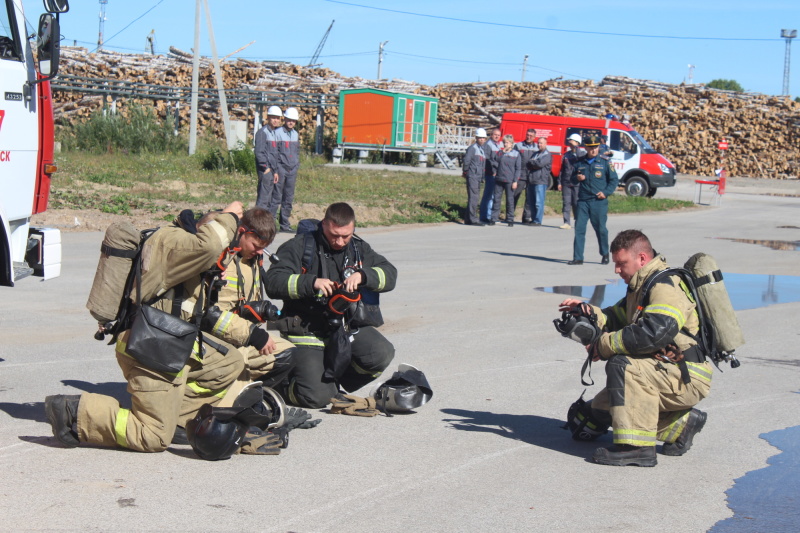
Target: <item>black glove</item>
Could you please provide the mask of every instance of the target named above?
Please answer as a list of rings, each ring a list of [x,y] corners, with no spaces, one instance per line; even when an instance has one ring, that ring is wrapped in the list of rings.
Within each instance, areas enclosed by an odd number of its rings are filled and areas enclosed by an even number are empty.
[[[289,429],[309,429],[315,427],[321,423],[321,419],[311,420],[312,415],[302,408],[294,407],[290,407],[284,415],[285,421],[285,427],[289,427]]]
[[[260,351],[267,343],[269,339],[269,335],[267,331],[257,326],[251,327],[251,333],[249,339],[248,337],[247,345],[255,348]]]

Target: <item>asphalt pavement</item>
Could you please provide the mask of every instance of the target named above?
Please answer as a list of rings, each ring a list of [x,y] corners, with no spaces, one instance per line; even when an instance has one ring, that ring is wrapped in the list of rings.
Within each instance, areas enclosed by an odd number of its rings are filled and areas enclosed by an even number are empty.
[[[715,373],[711,395],[699,405],[710,417],[690,452],[682,457],[659,456],[656,468],[599,466],[587,461],[596,446],[611,444],[609,435],[594,443],[576,443],[562,427],[568,406],[583,392],[579,373],[585,354],[580,346],[557,335],[552,323],[563,296],[537,291],[537,287],[596,285],[615,279],[612,265],[603,266],[590,228],[584,266],[570,266],[573,231],[559,229],[560,216],[545,218],[543,227],[476,227],[448,224],[368,228],[358,233],[399,268],[398,286],[380,300],[386,324],[381,330],[397,347],[395,363],[411,363],[425,372],[434,391],[432,401],[412,414],[358,418],[313,411],[323,422],[315,429],[293,431],[289,447],[278,456],[237,456],[222,462],[200,461],[188,446],[173,446],[160,455],[90,447],[65,449],[53,438],[42,407],[46,394],[97,392],[128,399],[113,348],[93,339],[94,323],[85,306],[98,258],[101,233],[65,233],[62,276],[52,280],[25,279],[16,288],[0,288],[0,531],[261,531],[280,532],[649,531],[700,532],[731,516],[725,493],[743,474],[764,467],[777,450],[759,435],[800,424],[797,301],[737,312],[747,343],[737,351],[743,366]],[[622,229],[641,228],[674,266],[699,250],[714,255],[724,272],[800,276],[799,253],[730,239],[799,241],[799,197],[770,195],[768,184],[752,190],[729,189],[721,204],[664,213],[611,216],[608,226],[611,237]],[[683,178],[675,188],[659,190],[659,195],[692,199],[694,182]],[[592,373],[598,383],[586,391],[587,399],[600,390],[604,375],[601,364]]]

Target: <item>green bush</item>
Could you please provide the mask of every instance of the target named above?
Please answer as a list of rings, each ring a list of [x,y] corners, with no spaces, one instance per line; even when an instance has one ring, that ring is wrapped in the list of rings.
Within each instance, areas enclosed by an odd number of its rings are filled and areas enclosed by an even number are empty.
[[[255,156],[253,150],[239,142],[233,150],[226,151],[218,147],[212,147],[200,156],[201,167],[205,170],[218,171],[239,172],[243,174],[256,174],[256,168]]]
[[[174,120],[170,115],[163,121],[156,116],[154,109],[138,105],[131,105],[127,110],[127,116],[97,112],[92,115],[87,121],[68,125],[61,133],[62,149],[67,150],[79,150],[98,153],[121,151],[127,153],[174,153],[185,152],[189,147],[184,137],[174,136]]]
[[[708,83],[707,87],[716,89],[727,90],[738,92],[744,92],[744,90],[738,82],[734,80],[719,79],[715,79]]]

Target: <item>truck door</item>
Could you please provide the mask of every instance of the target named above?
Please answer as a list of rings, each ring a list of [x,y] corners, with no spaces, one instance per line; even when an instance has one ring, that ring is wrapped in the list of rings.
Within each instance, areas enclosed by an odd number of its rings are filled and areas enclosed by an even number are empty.
[[[612,153],[612,163],[617,173],[621,178],[630,170],[640,168],[640,163],[641,155],[638,145],[630,135],[626,132],[618,130],[609,130],[609,146]]]
[[[32,61],[26,61],[25,55],[31,52],[14,8],[17,3],[6,1],[0,9],[0,187],[3,191],[0,197],[0,212],[7,218],[7,222],[29,217],[32,211],[36,177],[38,141],[38,122],[35,110],[36,104],[35,89],[31,90],[33,97],[26,101],[26,82],[35,75]]]

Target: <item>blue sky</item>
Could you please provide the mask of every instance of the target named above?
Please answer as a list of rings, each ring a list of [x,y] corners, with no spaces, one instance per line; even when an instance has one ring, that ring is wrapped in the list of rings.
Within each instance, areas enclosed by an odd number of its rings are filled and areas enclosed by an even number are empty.
[[[323,65],[345,75],[374,79],[377,75],[379,42],[387,41],[381,75],[425,83],[521,80],[524,55],[529,55],[525,81],[542,81],[556,77],[599,80],[609,74],[674,83],[683,82],[689,75],[688,65],[694,65],[694,83],[705,83],[717,78],[736,79],[746,90],[779,95],[782,91],[786,44],[780,37],[781,29],[800,29],[800,3],[796,0],[720,0],[524,2],[423,1],[390,2],[374,0],[316,0],[285,2],[230,0],[209,0],[218,51],[222,57],[255,40],[254,44],[233,56],[256,60],[275,59],[306,65],[332,20],[336,20],[320,58]],[[155,30],[156,52],[166,53],[170,44],[188,52],[193,45],[195,3],[190,0],[108,0],[104,33],[107,49],[143,53],[149,32]],[[98,37],[100,5],[98,0],[71,0],[70,12],[61,18],[64,41],[95,49]],[[800,42],[794,42],[790,94],[800,95]],[[23,0],[31,22],[43,11],[39,0]],[[208,36],[203,18],[202,54],[210,55]]]

